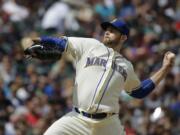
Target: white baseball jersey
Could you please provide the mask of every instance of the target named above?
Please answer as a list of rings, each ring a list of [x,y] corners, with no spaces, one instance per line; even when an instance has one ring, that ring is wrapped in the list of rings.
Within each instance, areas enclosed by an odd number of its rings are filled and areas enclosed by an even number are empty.
[[[109,112],[118,113],[119,109],[119,103],[118,103],[120,91],[124,89],[128,92],[131,92],[135,88],[137,88],[140,84],[140,82],[134,71],[132,64],[121,55],[117,52],[95,39],[90,38],[86,38],[68,37],[68,43],[66,49],[67,52],[71,54],[74,58],[76,73],[75,84],[73,92],[73,105],[84,111],[91,113],[102,112]]]

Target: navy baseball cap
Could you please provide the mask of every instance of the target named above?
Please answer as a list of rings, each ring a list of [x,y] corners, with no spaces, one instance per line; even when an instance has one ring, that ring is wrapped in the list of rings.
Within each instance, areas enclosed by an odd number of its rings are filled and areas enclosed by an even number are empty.
[[[103,30],[106,30],[109,26],[110,28],[110,26],[115,28],[116,29],[121,33],[128,36],[129,34],[129,28],[127,24],[127,22],[126,24],[123,20],[117,19],[116,19],[111,22],[105,22],[101,23],[101,26]]]

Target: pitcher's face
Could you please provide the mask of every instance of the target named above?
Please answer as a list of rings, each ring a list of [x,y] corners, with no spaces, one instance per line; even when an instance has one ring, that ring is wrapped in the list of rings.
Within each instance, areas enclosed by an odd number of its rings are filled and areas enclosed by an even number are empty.
[[[118,45],[119,43],[120,41],[121,43],[121,35],[122,35],[119,31],[112,27],[108,27],[105,32],[104,34],[103,41],[104,44],[109,46],[110,44],[110,46],[114,45]]]

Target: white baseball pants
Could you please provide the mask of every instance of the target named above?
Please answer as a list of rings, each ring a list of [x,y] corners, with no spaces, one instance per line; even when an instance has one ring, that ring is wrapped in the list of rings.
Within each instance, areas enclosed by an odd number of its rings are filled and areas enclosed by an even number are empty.
[[[118,115],[114,115],[104,119],[100,120],[94,120],[83,116],[73,111],[72,111],[61,118],[52,124],[47,130],[44,134],[45,135],[125,135],[124,129],[119,120]]]

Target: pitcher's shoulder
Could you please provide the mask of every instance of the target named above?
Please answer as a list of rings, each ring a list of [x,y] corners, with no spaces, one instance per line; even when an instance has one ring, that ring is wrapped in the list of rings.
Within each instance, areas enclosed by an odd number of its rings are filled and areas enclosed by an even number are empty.
[[[127,68],[133,68],[133,66],[132,62],[127,59],[127,58],[120,54],[116,56],[116,60],[117,59]]]
[[[94,38],[78,37],[67,37],[70,42],[73,41],[79,41],[85,43],[100,43],[100,41]]]

